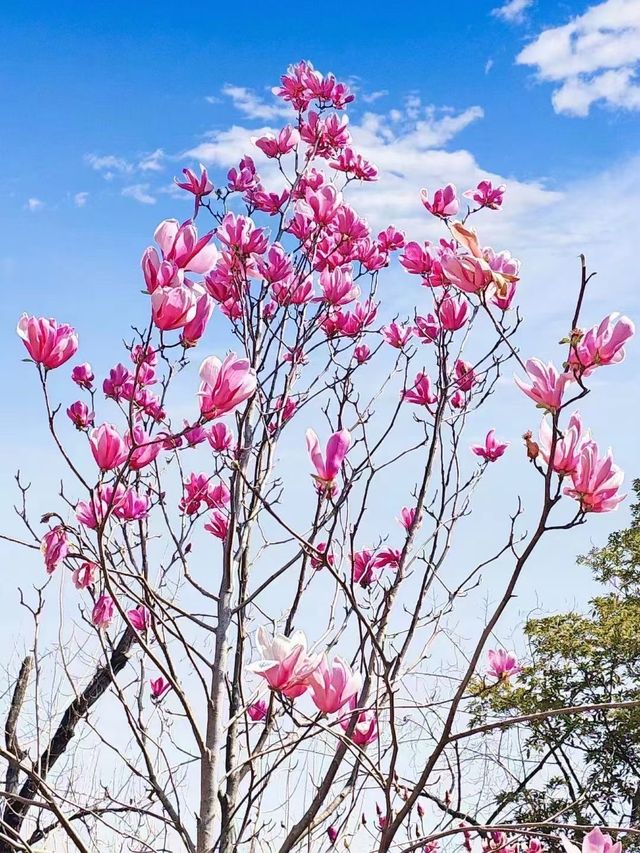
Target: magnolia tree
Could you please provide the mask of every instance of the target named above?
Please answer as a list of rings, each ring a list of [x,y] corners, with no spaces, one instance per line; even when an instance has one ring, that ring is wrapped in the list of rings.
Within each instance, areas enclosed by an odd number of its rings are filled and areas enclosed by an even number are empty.
[[[583,837],[586,853],[620,850],[598,828],[564,825],[562,813],[538,825],[510,821],[484,754],[496,733],[528,720],[507,715],[474,726],[471,713],[479,691],[502,690],[520,669],[510,650],[494,646],[497,626],[535,549],[550,531],[570,530],[619,504],[622,473],[592,437],[576,409],[595,372],[621,361],[634,325],[614,313],[587,330],[580,320],[589,277],[584,267],[556,365],[521,359],[517,349],[519,264],[507,251],[488,248],[468,221],[501,208],[505,189],[484,181],[460,197],[451,183],[421,201],[443,230],[440,242],[410,242],[393,224],[376,235],[349,202],[350,184],[375,181],[377,169],[352,148],[345,108],[354,99],[347,86],[301,62],[287,71],[276,94],[291,107],[291,124],[254,142],[267,157],[262,179],[248,153],[215,187],[203,167],[177,183],[195,201],[192,220],[161,222],[142,258],[140,313],[106,377],[96,378],[74,329],[58,320],[24,315],[17,324],[51,439],[68,475],[40,523],[30,517],[28,484],[18,475],[18,512],[25,533],[2,538],[42,552],[42,583],[21,598],[35,626],[23,662],[12,667],[7,690],[0,850],[252,851],[434,851],[438,849],[538,851],[562,830]],[[487,408],[507,362],[518,388],[540,411],[540,433],[525,433],[536,520],[525,529],[520,501],[474,547],[474,566],[447,559],[480,482],[516,454],[493,428],[478,445],[464,435],[479,408]],[[482,629],[462,650],[455,673],[439,676],[437,662],[458,651],[459,638],[445,630],[463,597],[482,582],[494,602]],[[416,311],[401,319],[379,300],[379,278],[396,264],[414,288]],[[484,580],[483,569],[499,561],[510,569],[502,589]],[[509,772],[512,786],[527,784],[528,765],[523,757]],[[400,484],[406,505],[390,503],[390,484]],[[557,707],[548,715],[589,713],[590,708]],[[187,365],[198,347],[199,384]]]

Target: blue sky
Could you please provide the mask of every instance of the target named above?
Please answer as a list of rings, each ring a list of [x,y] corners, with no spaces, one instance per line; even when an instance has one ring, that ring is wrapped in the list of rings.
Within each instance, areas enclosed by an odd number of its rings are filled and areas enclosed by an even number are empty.
[[[28,451],[34,467],[47,464],[46,438],[32,417],[36,409],[35,387],[25,391],[26,370],[13,328],[20,311],[55,315],[80,329],[83,357],[103,370],[117,360],[112,347],[128,331],[124,319],[144,310],[138,262],[156,224],[166,216],[188,217],[190,203],[171,192],[171,178],[200,158],[219,176],[238,158],[257,128],[284,123],[270,90],[289,63],[306,57],[321,69],[353,82],[360,99],[350,112],[356,145],[382,169],[367,213],[375,224],[394,220],[416,237],[433,235],[417,197],[420,189],[454,181],[462,190],[487,175],[508,183],[506,209],[485,223],[487,242],[510,249],[523,260],[522,302],[529,321],[521,339],[523,354],[558,357],[552,346],[562,336],[576,281],[578,252],[583,250],[600,273],[584,321],[590,325],[614,309],[638,318],[637,225],[633,218],[640,202],[640,90],[634,76],[640,63],[640,0],[604,0],[600,3],[535,0],[437,2],[424,0],[401,5],[354,2],[336,11],[303,1],[280,14],[274,4],[180,6],[174,3],[4,3],[0,43],[1,152],[4,172],[0,195],[2,217],[0,351],[7,369],[1,383],[3,416],[12,415],[0,462],[3,489],[14,471],[16,457]],[[585,405],[598,439],[613,445],[630,478],[640,473],[635,437],[610,411],[623,411],[638,396],[637,344],[622,367],[603,376],[598,397]],[[628,518],[625,510],[584,528],[562,546],[559,559],[567,561]],[[524,428],[536,424],[515,395],[503,398],[502,429],[516,444]],[[400,309],[405,305],[406,278],[396,274],[394,296]],[[567,599],[574,594],[575,579],[563,589]],[[515,473],[504,486],[519,489]],[[15,397],[21,399],[21,416],[15,417]]]

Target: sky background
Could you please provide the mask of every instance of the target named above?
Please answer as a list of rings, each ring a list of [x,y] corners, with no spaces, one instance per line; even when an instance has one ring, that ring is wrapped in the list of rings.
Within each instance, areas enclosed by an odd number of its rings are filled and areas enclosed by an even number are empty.
[[[82,345],[77,360],[90,360],[99,376],[123,356],[115,347],[127,333],[127,324],[145,312],[138,261],[160,219],[189,217],[191,204],[171,184],[183,166],[205,161],[216,178],[236,162],[260,130],[285,124],[284,108],[270,93],[288,64],[303,58],[351,83],[359,98],[349,112],[356,148],[380,167],[380,182],[355,195],[356,205],[377,228],[393,222],[418,240],[439,236],[419,202],[419,191],[453,181],[462,192],[486,177],[508,185],[504,210],[477,220],[483,243],[510,250],[523,261],[520,300],[528,320],[519,341],[524,356],[561,359],[556,343],[565,333],[578,282],[580,251],[598,273],[582,319],[589,326],[613,309],[639,318],[637,212],[640,198],[640,0],[607,0],[601,3],[513,0],[501,6],[485,2],[405,2],[400,9],[388,4],[354,2],[336,9],[304,1],[282,11],[270,4],[181,6],[163,3],[4,3],[0,31],[0,152],[4,169],[0,200],[3,239],[0,248],[0,352],[2,360],[0,415],[5,426],[0,455],[0,517],[12,529],[13,476],[18,463],[33,482],[35,506],[50,509],[58,472],[40,420],[37,390],[14,329],[21,311],[56,317],[77,327]],[[522,611],[584,602],[592,590],[573,558],[628,520],[627,506],[545,546],[522,587]],[[640,473],[637,448],[638,344],[633,343],[624,365],[598,373],[583,411],[601,445],[612,445],[629,481]],[[525,459],[502,466],[483,486],[483,502],[466,544],[471,552],[486,535],[487,524],[533,486]],[[537,426],[537,413],[507,382],[471,440],[495,424],[518,455],[521,432]],[[407,314],[419,295],[409,278],[398,270],[388,274],[382,295],[390,305]],[[3,571],[35,584],[42,567],[7,549]],[[227,348],[210,333],[201,350],[201,357]],[[60,378],[61,400],[72,402],[65,376]]]

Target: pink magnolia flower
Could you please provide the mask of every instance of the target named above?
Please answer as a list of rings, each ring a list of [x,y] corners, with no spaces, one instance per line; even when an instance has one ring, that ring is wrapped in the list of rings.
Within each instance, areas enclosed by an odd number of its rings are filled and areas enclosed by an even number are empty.
[[[329,841],[332,846],[334,845],[338,837],[338,830],[333,826],[329,826],[326,831]]]
[[[440,848],[440,844],[438,840],[434,840],[426,843],[423,848],[423,853],[439,853]]]
[[[334,169],[338,171],[344,172],[361,181],[377,181],[378,173],[376,166],[368,161],[350,147],[345,147],[335,159],[330,161],[329,165]]]
[[[321,273],[319,281],[323,294],[323,300],[335,307],[340,307],[348,304],[358,299],[360,295],[360,288],[353,284],[352,275],[350,268],[342,267],[338,267],[333,270],[325,270]]]
[[[546,365],[537,358],[533,358],[526,361],[527,376],[531,384],[527,384],[515,376],[515,383],[525,394],[535,401],[538,407],[554,413],[560,408],[565,387],[570,380],[570,374],[560,374],[551,361]]]
[[[521,667],[518,666],[517,660],[514,654],[500,649],[498,650],[488,650],[488,659],[489,665],[487,669],[487,674],[492,677],[498,680],[506,681],[511,677],[521,672]]]
[[[193,194],[195,198],[195,205],[194,216],[199,208],[202,198],[210,194],[213,190],[213,185],[208,176],[206,168],[200,163],[200,176],[196,176],[195,172],[188,168],[182,170],[185,177],[185,181],[174,180],[177,186],[182,189]]]
[[[583,838],[581,850],[578,846],[568,841],[565,837],[561,836],[561,841],[565,849],[566,853],[622,853],[622,846],[621,842],[614,843],[611,836],[604,834],[600,828],[596,827]]]
[[[440,325],[437,319],[431,312],[424,316],[416,315],[416,320],[415,335],[422,339],[423,344],[429,344],[434,342],[440,333]]]
[[[465,299],[454,299],[447,296],[442,301],[437,307],[438,318],[442,327],[448,331],[456,331],[463,327],[469,319],[470,311],[469,302]]]
[[[99,567],[96,563],[89,561],[85,561],[77,568],[72,572],[72,578],[74,585],[77,589],[84,589],[93,585],[99,573]]]
[[[502,456],[509,445],[509,442],[498,442],[495,438],[495,430],[491,429],[487,434],[484,445],[472,445],[471,449],[473,453],[489,462],[494,462]]]
[[[483,180],[478,183],[476,189],[464,192],[464,196],[472,199],[481,207],[486,207],[492,209],[499,209],[503,202],[504,194],[506,189],[505,185],[500,185],[495,188],[490,180]]]
[[[247,707],[247,714],[253,722],[258,722],[263,720],[266,718],[268,711],[268,706],[265,700],[259,700]]]
[[[450,406],[454,409],[461,409],[465,407],[467,401],[464,392],[458,389],[451,396],[449,400]]]
[[[94,424],[94,412],[89,410],[89,407],[81,401],[76,401],[69,406],[66,411],[67,415],[78,430],[83,430]]]
[[[393,347],[401,350],[413,335],[413,330],[411,326],[401,326],[394,321],[388,325],[381,328],[381,334],[385,341]]]
[[[571,349],[569,360],[570,367],[575,373],[587,374],[597,366],[621,363],[625,356],[624,346],[633,336],[635,332],[635,326],[630,319],[616,312],[605,317],[600,324],[587,331],[575,347]]]
[[[92,611],[92,623],[100,630],[108,628],[113,617],[114,613],[114,603],[111,597],[107,595],[101,595],[97,600]]]
[[[354,348],[353,355],[354,360],[359,364],[363,364],[368,361],[371,356],[371,352],[368,346],[364,345],[359,345]]]
[[[378,736],[377,716],[372,710],[361,710],[358,714],[355,728],[351,736],[351,741],[358,746],[363,747],[376,740]],[[340,724],[345,732],[349,730],[351,722],[351,713],[340,720]],[[350,711],[354,711],[357,707],[357,700],[354,695],[348,703]]]
[[[318,437],[312,429],[307,429],[306,434],[306,443],[309,456],[316,470],[316,474],[312,475],[320,490],[332,493],[335,487],[335,482],[351,444],[351,436],[348,430],[344,429],[332,434],[327,443],[325,454],[322,453]]]
[[[428,407],[436,403],[438,398],[432,389],[432,385],[430,377],[421,371],[416,376],[412,389],[403,391],[403,399],[414,404]]]
[[[298,144],[300,140],[300,135],[298,131],[290,126],[286,126],[280,130],[277,137],[271,134],[268,134],[253,140],[255,145],[262,150],[265,155],[270,158],[276,158],[291,152]]]
[[[158,702],[162,697],[172,686],[161,676],[156,679],[150,681],[150,686],[152,698]]]
[[[612,453],[610,448],[605,457],[600,457],[597,444],[593,441],[588,441],[581,450],[576,470],[571,475],[572,485],[564,489],[565,494],[579,501],[581,508],[583,512],[607,512],[616,509],[625,496],[617,494],[624,478],[624,473],[613,461]]]
[[[460,390],[464,392],[469,392],[472,388],[476,381],[476,376],[471,364],[462,360],[457,360],[454,367],[454,372],[456,380],[456,383]]]
[[[378,234],[377,241],[382,250],[389,252],[398,250],[404,247],[405,243],[405,237],[404,233],[395,228],[392,224],[383,231]]]
[[[335,565],[335,559],[332,553],[327,553],[328,543],[324,542],[325,543],[319,543],[314,546],[316,550],[322,557],[313,554],[310,558],[311,567],[317,570],[322,569],[327,564],[332,567]]]
[[[564,476],[575,473],[579,463],[582,450],[586,444],[591,440],[589,431],[584,429],[579,413],[575,412],[570,417],[567,429],[557,438],[554,453],[553,468],[555,472]],[[551,452],[552,440],[552,429],[546,418],[542,419],[539,435],[539,451],[544,460],[548,465]]]
[[[352,558],[352,582],[358,584],[363,588],[367,588],[377,579],[379,571],[386,564],[382,557],[369,549],[364,549],[353,553]]]
[[[416,515],[418,511],[416,507],[411,508],[406,506],[401,509],[399,517],[395,520],[408,531],[411,529],[414,523]]]
[[[165,260],[172,262],[180,269],[206,275],[215,266],[219,253],[217,248],[210,242],[213,235],[212,231],[199,238],[196,227],[190,220],[180,225],[176,219],[169,219],[160,223],[154,234],[154,238],[161,249]]]
[[[517,282],[508,282],[502,289],[494,294],[491,298],[491,302],[502,311],[508,311],[517,291]]]
[[[110,470],[119,466],[127,459],[128,449],[125,441],[112,424],[105,423],[91,431],[89,438],[92,453],[97,464],[102,471]]]
[[[132,626],[136,631],[141,632],[146,631],[149,625],[149,612],[143,605],[138,607],[127,612],[127,615]]]
[[[146,433],[143,426],[139,423],[134,425],[133,429],[125,437],[125,443],[127,448],[131,451],[129,461],[130,468],[134,470],[138,470],[150,464],[156,459],[162,447],[162,443],[158,439],[154,439]]]
[[[162,331],[170,331],[184,327],[195,319],[198,303],[198,294],[194,288],[186,285],[181,285],[174,287],[158,287],[151,295],[152,317],[154,324]]]
[[[433,201],[429,202],[428,192],[424,188],[420,193],[422,202],[426,209],[435,216],[442,218],[456,215],[459,210],[459,202],[456,195],[456,189],[454,185],[449,184],[443,188],[438,189],[434,192]]]
[[[296,631],[289,637],[277,633],[271,638],[262,625],[257,632],[256,639],[262,660],[250,665],[249,670],[264,678],[271,689],[282,693],[292,699],[303,694],[308,689],[308,679],[321,662],[320,656],[308,656],[307,651],[307,643],[305,635],[300,631]]]
[[[64,559],[67,555],[69,550],[69,546],[64,527],[61,524],[47,531],[43,536],[40,545],[40,549],[45,561],[46,570],[48,574],[52,573]]]
[[[492,271],[485,261],[470,255],[460,255],[453,253],[443,253],[440,262],[447,281],[464,292],[474,294],[486,289],[493,279]]]
[[[213,424],[207,436],[209,443],[214,451],[219,452],[223,452],[229,450],[233,443],[233,434],[230,428],[223,421]]]
[[[47,369],[53,369],[59,367],[73,357],[78,348],[78,338],[74,329],[66,324],[59,324],[55,319],[39,318],[23,314],[18,322],[17,331],[32,359]]]
[[[229,519],[228,515],[216,508],[211,514],[208,523],[204,525],[204,529],[221,540],[225,539],[228,533]]]
[[[180,341],[185,348],[190,348],[196,346],[198,342],[203,336],[214,309],[214,303],[211,297],[203,290],[197,298],[196,307],[194,315],[184,326],[181,334]]]
[[[72,370],[71,375],[72,380],[79,386],[87,390],[91,390],[93,381],[95,377],[90,364],[88,363],[84,363],[75,366]]]
[[[122,521],[128,522],[140,520],[147,517],[151,504],[148,496],[139,494],[134,488],[124,489],[118,501],[114,506],[113,511],[115,517]]]
[[[201,380],[198,396],[200,400],[200,408],[202,416],[205,420],[211,420],[232,412],[255,393],[257,382],[256,373],[247,359],[239,358],[233,353],[229,353],[223,361],[212,355],[203,361],[199,371]]]
[[[320,663],[308,678],[308,682],[313,702],[322,713],[329,714],[336,712],[358,693],[362,684],[360,675],[352,671],[345,661],[340,658],[336,657],[331,665],[324,655]]]

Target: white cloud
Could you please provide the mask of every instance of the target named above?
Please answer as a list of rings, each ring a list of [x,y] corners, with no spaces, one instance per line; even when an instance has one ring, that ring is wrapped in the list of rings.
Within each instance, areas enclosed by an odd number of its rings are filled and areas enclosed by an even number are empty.
[[[521,23],[525,17],[525,11],[533,5],[534,0],[509,0],[505,4],[492,10],[491,13],[493,16],[498,17],[507,22],[512,23]]]
[[[156,198],[149,193],[149,184],[145,183],[146,184],[136,184],[127,186],[122,189],[121,194],[125,197],[130,198],[140,203],[144,204],[151,205],[156,203]]]
[[[122,158],[115,155],[98,155],[91,153],[85,156],[86,160],[93,169],[101,173],[105,179],[110,180],[117,174],[129,174],[133,172],[133,164]]]
[[[369,104],[373,103],[382,98],[388,95],[388,90],[378,90],[368,93],[359,93],[358,98],[363,102]]]
[[[158,148],[153,152],[147,155],[140,160],[136,166],[136,170],[144,172],[149,171],[162,171],[164,168],[164,163],[166,156],[162,148]]]
[[[639,0],[607,0],[591,7],[580,16],[563,25],[542,31],[517,57],[518,64],[534,66],[540,79],[561,84],[554,91],[552,99],[556,112],[579,116],[588,116],[591,105],[599,101],[610,107],[632,110],[640,109],[640,4]]]
[[[484,71],[485,75],[489,73],[493,67],[495,61],[491,58],[489,58],[485,64]]]
[[[73,199],[76,206],[80,208],[85,206],[87,201],[89,197],[89,192],[79,192],[74,195]]]
[[[33,197],[27,200],[25,207],[31,212],[36,212],[42,209],[46,205],[43,201],[37,198]]]
[[[248,88],[231,84],[225,84],[222,89],[222,93],[231,99],[234,107],[249,118],[263,120],[270,120],[279,117],[292,118],[292,112],[290,107],[280,101],[267,102],[254,91]]]

